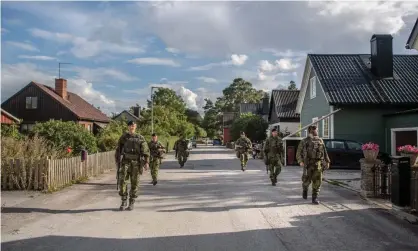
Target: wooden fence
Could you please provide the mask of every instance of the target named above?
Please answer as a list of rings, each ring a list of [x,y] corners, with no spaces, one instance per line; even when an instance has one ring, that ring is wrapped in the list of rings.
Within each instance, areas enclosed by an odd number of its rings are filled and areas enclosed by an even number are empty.
[[[5,162],[1,168],[1,186],[2,190],[53,190],[61,188],[71,184],[78,180],[84,179],[89,177],[96,176],[116,167],[114,159],[114,151],[110,151],[108,152],[98,153],[89,155],[85,161],[81,161],[81,157],[76,157],[60,159],[39,159],[30,161],[26,161],[23,159],[12,159]]]

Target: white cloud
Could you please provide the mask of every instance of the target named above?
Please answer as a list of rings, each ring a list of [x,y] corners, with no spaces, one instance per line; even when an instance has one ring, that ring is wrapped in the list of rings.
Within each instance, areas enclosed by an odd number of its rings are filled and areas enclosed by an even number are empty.
[[[40,50],[36,48],[36,47],[29,43],[25,43],[12,41],[6,41],[6,44],[8,44],[15,47],[25,50],[29,51],[33,51],[36,52]]]
[[[282,50],[282,51],[270,48],[268,48],[261,50],[264,52],[272,53],[273,55],[277,57],[290,58],[305,58],[309,52],[310,51],[294,51],[290,49]]]
[[[171,53],[176,54],[180,53],[180,50],[179,50],[175,48],[168,47],[167,49],[166,47],[166,51],[167,51]]]
[[[146,65],[158,65],[175,67],[179,67],[180,65],[180,64],[171,59],[165,58],[160,58],[147,57],[143,58],[137,58],[126,61],[133,64]]]
[[[296,69],[301,66],[299,63],[293,63],[291,59],[285,58],[283,58],[279,60],[275,60],[275,61],[273,64],[268,61],[269,60],[261,60],[259,63],[259,70],[263,72],[285,71],[287,71]]]
[[[48,56],[36,55],[37,56],[23,55],[19,55],[18,58],[27,59],[40,60],[44,61],[57,60],[57,58]]]
[[[119,70],[112,68],[106,68],[102,67],[96,68],[73,67],[71,70],[76,72],[78,78],[85,79],[88,81],[95,82],[99,82],[108,80],[108,78],[114,79],[115,80],[128,82],[131,81],[135,81],[139,80],[138,78],[130,75]]]
[[[56,33],[34,28],[29,30],[32,36],[49,40],[62,43],[69,43],[73,46],[70,51],[74,54],[73,55],[79,58],[88,58],[100,55],[103,53],[135,54],[144,52],[144,49],[137,45],[133,44],[126,43],[122,44],[112,43],[100,40],[90,40],[83,37],[79,37],[75,36],[65,33]]]
[[[33,64],[20,63],[18,64],[2,64],[2,100],[4,100],[18,91],[32,81],[54,87],[54,80],[56,76],[44,71]],[[68,90],[77,94],[90,103],[101,107],[102,112],[109,113],[116,110],[115,101],[103,94],[102,92],[95,90],[93,84],[83,79],[77,78],[68,78]]]
[[[1,33],[3,33],[1,34],[6,33],[10,31],[4,28],[1,28]]]
[[[210,63],[205,65],[192,67],[189,68],[190,71],[200,71],[209,70],[213,68],[213,67],[222,66],[229,66],[231,65],[240,66],[244,65],[247,60],[248,60],[248,56],[243,54],[241,55],[236,54],[232,54],[230,60],[217,63]]]
[[[200,76],[202,77],[199,77],[195,78],[205,83],[210,84],[215,84],[219,82],[217,79],[208,77]]]

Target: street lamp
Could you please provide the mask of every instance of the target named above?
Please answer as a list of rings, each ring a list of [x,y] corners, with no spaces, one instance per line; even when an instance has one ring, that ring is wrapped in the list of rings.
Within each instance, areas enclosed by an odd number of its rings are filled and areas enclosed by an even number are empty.
[[[152,133],[154,133],[154,128],[153,113],[153,90],[156,89],[161,88],[159,87],[152,86],[151,89],[151,102],[152,116],[151,120],[153,121],[151,121],[152,125]]]

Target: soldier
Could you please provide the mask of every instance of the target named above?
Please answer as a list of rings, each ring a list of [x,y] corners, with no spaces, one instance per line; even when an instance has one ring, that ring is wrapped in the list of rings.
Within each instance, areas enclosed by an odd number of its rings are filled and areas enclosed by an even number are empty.
[[[124,210],[127,205],[127,196],[128,198],[127,184],[130,180],[131,186],[129,193],[129,203],[128,210],[133,210],[135,201],[137,197],[139,186],[139,176],[143,173],[143,169],[147,170],[149,166],[149,159],[150,153],[148,145],[144,137],[135,132],[137,126],[135,122],[129,120],[128,125],[129,131],[124,133],[119,139],[115,155],[118,166],[118,171],[117,176],[119,188],[120,189],[119,194],[121,196],[122,202],[119,210]]]
[[[264,147],[264,153],[267,159],[266,158],[266,163],[269,167],[270,174],[270,178],[273,186],[276,186],[277,180],[278,175],[281,173],[283,162],[284,153],[283,142],[281,138],[279,137],[276,129],[272,129],[272,137],[269,137],[266,141]]]
[[[237,140],[235,144],[237,153],[237,157],[239,157],[241,162],[241,170],[244,171],[247,164],[248,158],[248,154],[252,149],[252,144],[250,139],[246,137],[245,132],[242,131],[240,134],[241,134],[241,137]]]
[[[166,151],[163,145],[158,141],[158,137],[154,132],[152,135],[152,139],[149,143],[150,155],[150,166],[152,179],[152,183],[155,187],[158,181],[157,180],[159,168],[164,154],[166,153]]]
[[[310,184],[312,183],[312,203],[317,205],[319,204],[318,197],[322,182],[322,174],[324,170],[329,168],[330,159],[329,158],[323,140],[319,138],[316,126],[309,126],[308,130],[309,134],[307,138],[303,139],[299,144],[297,151],[296,157],[299,165],[304,168],[302,177],[303,197],[305,199],[307,199],[308,189]]]
[[[173,150],[177,151],[176,152],[176,156],[180,165],[181,168],[185,166],[184,165],[186,162],[189,155],[188,146],[188,141],[186,140],[184,135],[181,135],[179,139],[175,142]]]

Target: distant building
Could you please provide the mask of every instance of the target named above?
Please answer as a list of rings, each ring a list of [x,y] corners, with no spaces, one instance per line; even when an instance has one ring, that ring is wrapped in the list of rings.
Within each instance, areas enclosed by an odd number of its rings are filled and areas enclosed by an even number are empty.
[[[3,109],[1,109],[1,124],[11,125],[15,124],[19,124],[20,122],[20,120],[14,116]]]
[[[407,41],[406,45],[406,49],[413,49],[418,50],[418,17],[416,21],[416,22]]]
[[[132,114],[130,111],[125,110],[120,113],[114,117],[112,118],[115,120],[121,120],[123,119],[127,121],[134,121],[139,122],[141,119],[142,118],[140,114],[140,108],[142,107],[136,106],[138,107],[134,107],[134,110]]]
[[[269,98],[268,94],[266,95],[265,95],[262,101],[263,102],[255,103],[241,103],[240,106],[239,115],[247,113],[251,113],[255,115],[260,115],[266,121],[268,121],[269,109]]]
[[[273,90],[270,103],[270,107],[268,115],[269,127],[269,133],[272,129],[276,129],[283,133],[287,132],[291,133],[297,131],[300,125],[300,115],[296,113],[296,108],[300,91],[298,90]]]

